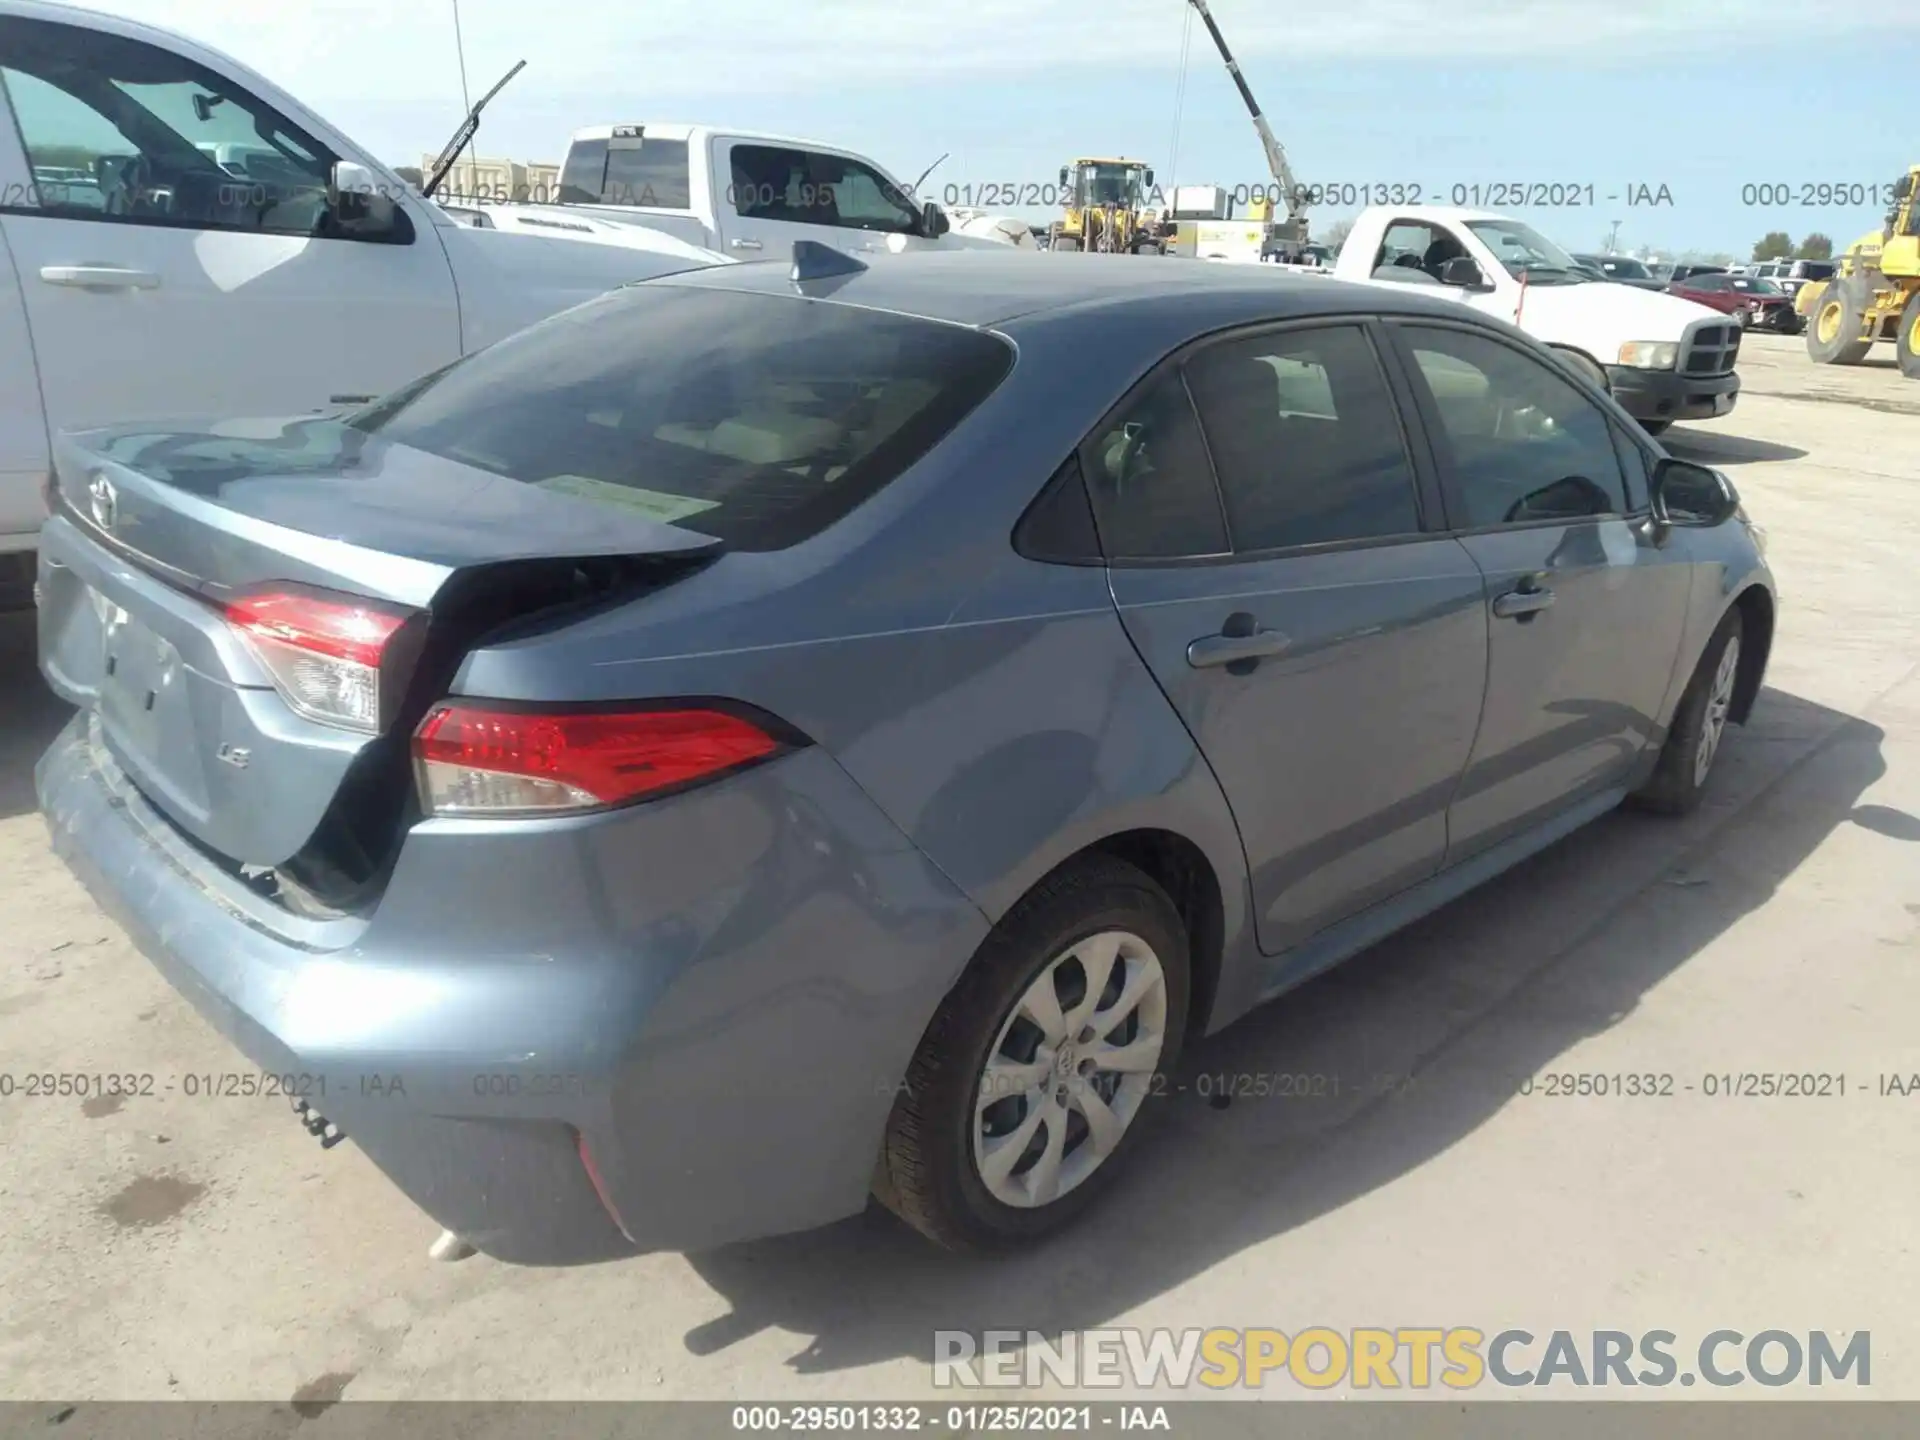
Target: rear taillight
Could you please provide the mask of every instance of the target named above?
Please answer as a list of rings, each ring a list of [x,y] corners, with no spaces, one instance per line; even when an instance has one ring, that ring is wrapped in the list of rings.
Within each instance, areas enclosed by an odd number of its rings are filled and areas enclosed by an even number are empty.
[[[377,734],[381,727],[383,692],[383,677],[394,638],[410,618],[410,612],[398,611],[353,597],[286,588],[255,593],[232,600],[223,607],[226,619],[249,643],[289,705],[306,718],[358,731]]]
[[[595,810],[621,805],[709,782],[782,753],[797,742],[775,723],[759,721],[736,709],[713,708],[710,703],[613,709],[514,707],[447,702],[433,708],[415,733],[414,752],[422,807],[430,814],[450,816],[531,816]]]

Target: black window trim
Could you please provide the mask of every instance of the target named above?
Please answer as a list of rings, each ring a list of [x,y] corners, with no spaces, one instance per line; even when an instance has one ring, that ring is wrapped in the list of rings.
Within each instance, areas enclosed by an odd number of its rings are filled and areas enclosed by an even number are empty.
[[[1383,265],[1382,257],[1386,252],[1387,238],[1397,226],[1418,226],[1437,238],[1442,233],[1448,232],[1449,228],[1441,221],[1434,219],[1419,219],[1401,215],[1388,221],[1381,229],[1381,238],[1369,267],[1369,274]],[[1458,242],[1459,236],[1453,235],[1454,239]],[[1429,240],[1429,248],[1434,241]]]
[[[1080,450],[1077,446],[1057,467],[1015,522],[1010,537],[1015,554],[1035,563],[1082,567],[1104,567],[1106,563],[1091,495],[1087,487]],[[1063,498],[1069,490],[1077,493],[1073,496],[1084,509],[1093,543],[1092,550],[1077,552],[1046,547],[1034,539],[1034,532],[1041,520],[1052,507],[1069,502]]]
[[[1638,437],[1641,433],[1637,424],[1616,424],[1608,417],[1617,450],[1624,448],[1632,450],[1641,457],[1648,481],[1648,497],[1646,503],[1635,508],[1630,484],[1626,484],[1629,509],[1622,518],[1632,521],[1643,521],[1652,517],[1651,484],[1653,473],[1663,456],[1655,448]],[[1623,485],[1627,478],[1623,473]]]
[[[1628,509],[1609,515],[1552,518],[1477,526],[1460,525],[1463,514],[1451,450],[1445,443],[1443,421],[1433,406],[1430,393],[1423,384],[1415,387],[1414,400],[1436,460],[1447,519],[1446,535],[1456,538],[1538,529],[1644,520],[1650,511]],[[1599,410],[1599,416],[1610,432],[1626,430],[1633,424],[1610,396],[1598,396],[1578,386],[1560,365],[1490,327],[1452,317],[1400,314],[1389,317],[1390,340],[1403,365],[1410,373],[1418,368],[1403,328],[1441,329],[1474,335],[1500,345],[1545,368]],[[1620,476],[1623,501],[1631,506],[1624,469]],[[1649,473],[1655,461],[1645,447],[1640,447],[1648,456]]]
[[[731,180],[735,151],[750,149],[802,156],[817,155],[840,162],[844,169],[856,169],[865,173],[872,179],[880,193],[899,199],[901,189],[864,157],[815,144],[773,141],[737,136],[724,136],[719,141],[726,146],[725,169],[729,177],[729,205],[737,218],[752,221],[760,217],[739,211],[736,184]],[[817,225],[822,228],[850,231],[859,234],[920,236],[921,228],[918,212],[901,200],[907,229],[899,231],[864,225],[840,224],[817,220],[778,222]]]
[[[1111,569],[1192,567],[1245,564],[1426,542],[1447,534],[1438,473],[1428,438],[1408,424],[1411,391],[1382,328],[1379,311],[1341,311],[1240,323],[1191,338],[1163,356],[1094,422],[1076,447],[1083,486],[1091,463],[1089,452],[1096,438],[1142,395],[1171,371],[1176,372],[1207,451],[1214,495],[1229,548],[1225,551],[1200,555],[1154,557],[1115,557],[1107,554],[1104,535],[1100,563]],[[1394,412],[1412,481],[1419,529],[1406,533],[1255,550],[1234,549],[1231,521],[1203,422],[1186,381],[1185,368],[1191,357],[1212,346],[1301,329],[1358,328],[1371,349]],[[1088,492],[1088,505],[1099,515]]]
[[[393,230],[381,235],[289,231],[237,224],[150,216],[128,216],[48,207],[39,203],[39,185],[34,181],[28,139],[9,88],[0,77],[0,102],[4,102],[5,120],[13,128],[27,172],[27,182],[21,191],[22,203],[4,203],[6,197],[0,195],[0,214],[147,228],[275,236],[365,244],[410,245],[416,243],[418,229],[403,196],[394,196],[396,219]],[[233,101],[238,96],[273,117],[290,137],[313,150],[317,160],[325,161],[329,175],[342,158],[329,143],[323,142],[248,87],[184,54],[139,37],[110,34],[112,41],[159,51],[180,63],[204,88]],[[102,33],[61,20],[24,15],[3,17],[8,20],[60,32],[63,37],[85,37]],[[61,93],[92,110],[93,106],[62,89]],[[30,194],[36,204],[23,203]]]
[[[1095,523],[1095,530],[1104,564],[1110,568],[1143,568],[1231,562],[1235,557],[1231,547],[1231,530],[1217,473],[1201,422],[1181,368],[1183,356],[1191,351],[1191,342],[1162,357],[1099,418],[1074,448],[1077,467]],[[1114,557],[1110,552],[1105,534],[1100,525],[1100,507],[1096,504],[1087,478],[1093,469],[1092,448],[1097,437],[1116,419],[1170,376],[1177,382],[1206,454],[1211,490],[1220,518],[1222,536],[1228,546],[1227,550],[1200,555],[1153,557]]]

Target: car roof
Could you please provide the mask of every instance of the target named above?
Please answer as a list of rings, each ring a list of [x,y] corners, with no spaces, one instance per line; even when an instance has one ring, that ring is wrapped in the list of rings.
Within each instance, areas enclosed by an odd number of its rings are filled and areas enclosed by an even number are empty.
[[[872,256],[866,270],[809,284],[805,293],[842,302],[975,327],[997,327],[1073,309],[1125,306],[1173,313],[1205,296],[1210,314],[1243,301],[1248,321],[1360,312],[1422,315],[1474,320],[1484,317],[1453,299],[1419,294],[1414,285],[1353,283],[1270,265],[1211,263],[1184,257],[1031,253],[1008,246],[1003,253],[989,250],[927,251]],[[790,260],[751,262],[681,273],[642,283],[782,294],[794,294]]]

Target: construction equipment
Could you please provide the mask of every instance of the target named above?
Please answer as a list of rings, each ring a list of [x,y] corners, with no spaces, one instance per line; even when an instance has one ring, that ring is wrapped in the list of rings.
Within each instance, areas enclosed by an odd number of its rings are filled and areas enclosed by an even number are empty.
[[[1282,147],[1265,118],[1204,0],[1188,0],[1204,23],[1251,116],[1267,159],[1275,190],[1267,200],[1269,209],[1283,202],[1288,212],[1284,222],[1265,218],[1266,231],[1262,257],[1287,262],[1297,261],[1309,238],[1305,213],[1310,195],[1297,183]]]
[[[1877,340],[1893,340],[1901,374],[1920,380],[1920,166],[1916,166],[1892,185],[1890,206],[1881,228],[1855,241],[1839,258],[1832,280],[1804,284],[1794,298],[1796,311],[1807,319],[1806,340],[1809,355],[1816,363],[1850,365],[1861,363]]]
[[[1143,162],[1128,159],[1082,157],[1062,167],[1058,175],[1065,214],[1049,228],[1049,249],[1056,251],[1083,251],[1091,253],[1163,253],[1164,247],[1158,215],[1145,204],[1154,182],[1154,171]]]

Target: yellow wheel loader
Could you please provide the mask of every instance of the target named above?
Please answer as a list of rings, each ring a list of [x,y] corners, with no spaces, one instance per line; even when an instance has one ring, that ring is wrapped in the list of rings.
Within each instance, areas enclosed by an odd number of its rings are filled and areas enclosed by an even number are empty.
[[[1165,243],[1156,213],[1145,208],[1155,172],[1143,162],[1119,158],[1082,158],[1060,168],[1059,178],[1064,215],[1050,227],[1049,248],[1056,251],[1081,251],[1093,253],[1164,253]]]
[[[1806,342],[1809,356],[1818,364],[1860,364],[1877,341],[1893,340],[1901,374],[1920,380],[1920,165],[1891,186],[1891,204],[1881,229],[1857,239],[1839,258],[1833,279],[1804,285],[1794,299],[1796,311],[1807,319]]]

